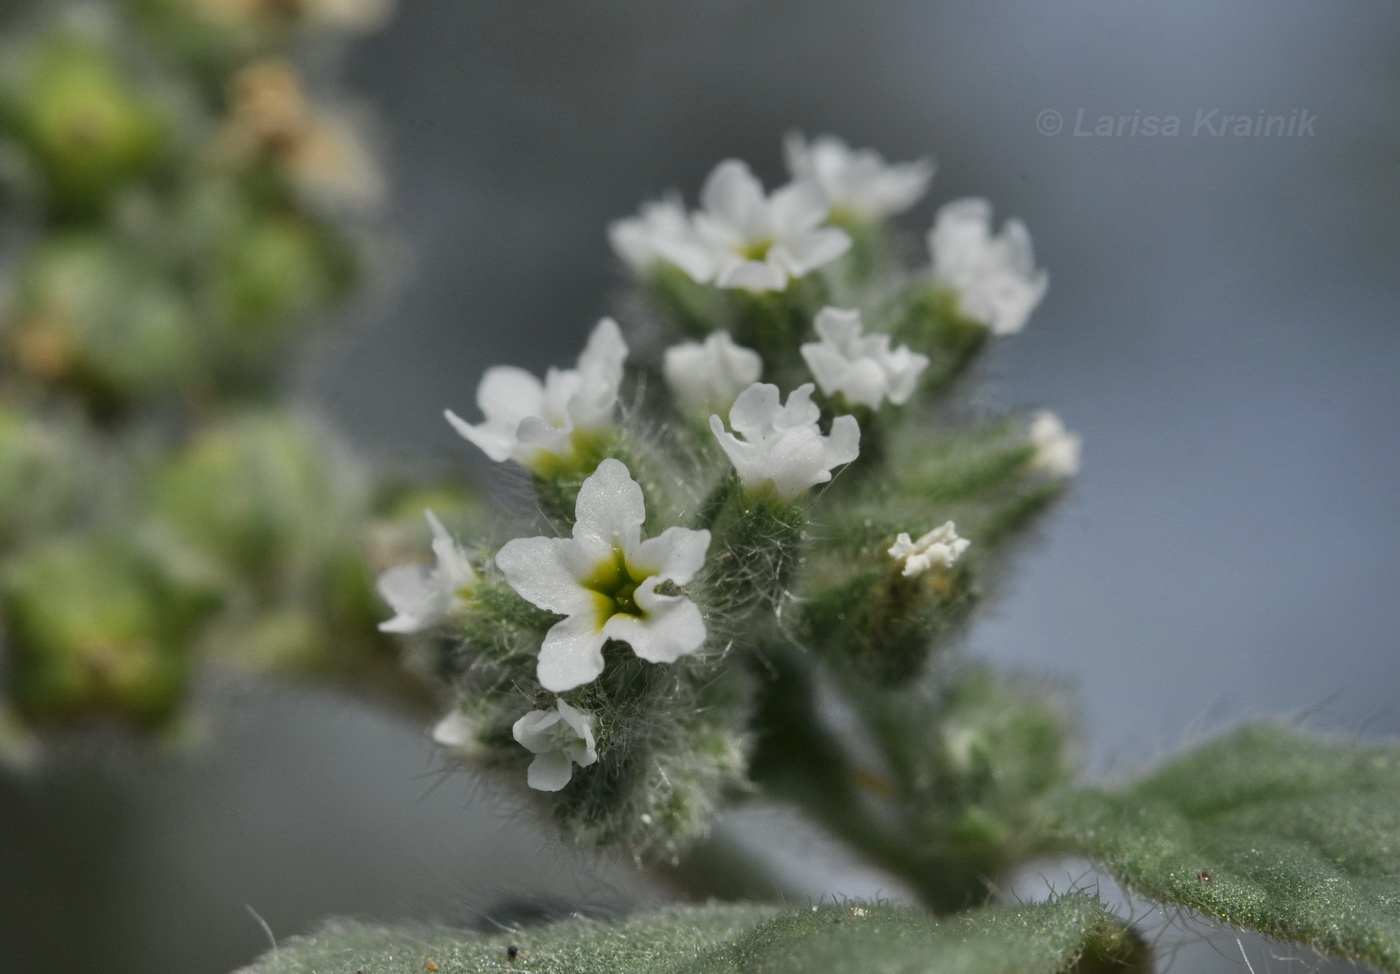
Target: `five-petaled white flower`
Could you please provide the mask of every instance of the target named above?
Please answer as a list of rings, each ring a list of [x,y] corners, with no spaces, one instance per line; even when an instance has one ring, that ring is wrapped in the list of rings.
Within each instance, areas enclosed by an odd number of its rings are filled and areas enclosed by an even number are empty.
[[[762,371],[762,360],[758,353],[735,344],[727,331],[718,331],[709,335],[703,343],[688,342],[668,348],[664,354],[663,370],[666,381],[682,410],[688,413],[708,414],[728,409],[740,392],[758,380]]]
[[[907,576],[916,576],[936,566],[948,568],[970,547],[970,541],[957,535],[954,522],[949,521],[912,541],[909,533],[900,533],[892,547],[888,551],[889,555],[904,565],[902,575]]]
[[[417,633],[436,625],[461,605],[465,595],[477,586],[478,578],[465,553],[431,511],[424,511],[433,534],[432,548],[436,557],[436,565],[415,564],[399,566],[383,572],[378,578],[377,587],[379,593],[396,613],[393,618],[379,625],[381,631],[396,633]]]
[[[992,207],[986,199],[969,198],[952,201],[940,209],[928,238],[935,282],[958,293],[961,312],[987,326],[995,335],[1011,334],[1020,331],[1048,288],[1048,274],[1043,270],[1035,270],[1029,231],[1019,219],[1006,220],[1000,235],[991,235]]]
[[[578,495],[572,538],[518,538],[504,545],[495,559],[510,585],[525,599],[544,609],[567,616],[548,631],[541,646],[537,669],[538,680],[546,689],[560,693],[593,681],[604,669],[603,645],[611,638],[628,644],[637,657],[662,664],[700,650],[707,630],[696,603],[676,590],[689,582],[701,568],[711,539],[709,531],[672,527],[651,540],[640,538],[646,510],[642,491],[622,462],[612,458],[604,460],[583,484]]]
[[[790,501],[810,487],[830,480],[832,468],[852,461],[858,456],[859,428],[855,417],[845,415],[834,418],[829,435],[822,436],[817,425],[821,410],[810,400],[815,385],[807,383],[790,393],[786,405],[781,405],[778,386],[757,382],[739,394],[729,414],[730,426],[744,437],[743,441],[726,430],[718,415],[710,416],[711,429],[735,468],[744,487],[754,491],[770,484],[782,500]]]
[[[530,711],[513,724],[513,735],[516,741],[536,755],[527,772],[527,783],[532,788],[543,791],[559,791],[571,781],[574,766],[587,767],[597,761],[592,715],[576,709],[561,699],[556,701],[554,709],[545,711]]]
[[[788,168],[795,180],[815,182],[823,191],[834,213],[851,215],[863,219],[877,219],[901,213],[913,206],[925,194],[934,172],[932,163],[924,159],[902,164],[890,164],[878,153],[870,149],[852,150],[842,139],[829,135],[821,136],[809,143],[801,133],[793,132],[786,137],[784,147]]]
[[[930,362],[927,356],[912,352],[905,344],[891,351],[889,336],[884,334],[863,336],[860,311],[827,307],[818,312],[813,325],[822,341],[803,344],[800,350],[820,388],[828,397],[841,393],[849,402],[877,409],[886,397],[897,406],[907,402],[916,389],[918,380]]]
[[[628,350],[615,320],[604,318],[595,327],[575,369],[548,369],[543,383],[525,370],[509,366],[495,366],[486,371],[477,390],[477,402],[486,420],[471,426],[449,409],[444,415],[458,432],[497,462],[512,459],[538,472],[557,458],[571,457],[581,438],[611,427]]]
[[[614,221],[608,227],[609,239],[615,251],[634,272],[643,273],[660,261],[672,263],[697,281],[707,282],[714,276],[714,261],[709,249],[700,238],[678,195],[669,194],[661,200],[643,203],[639,215]]]
[[[795,181],[768,195],[745,163],[734,159],[720,163],[707,179],[700,196],[702,208],[693,215],[694,227],[713,259],[713,283],[720,287],[761,291],[785,289],[790,278],[799,278],[845,254],[852,242],[845,230],[823,226],[830,209],[821,188],[811,181]]]
[[[1080,436],[1067,431],[1058,417],[1048,411],[1040,411],[1033,417],[1030,429],[1030,439],[1036,451],[1033,461],[1035,467],[1057,477],[1072,477],[1079,471],[1082,444]]]

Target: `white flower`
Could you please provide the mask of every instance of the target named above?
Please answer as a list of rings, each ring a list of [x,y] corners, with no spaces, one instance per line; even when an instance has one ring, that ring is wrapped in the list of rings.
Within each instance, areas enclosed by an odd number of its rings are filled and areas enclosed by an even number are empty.
[[[495,366],[485,372],[477,391],[477,402],[486,420],[471,426],[449,409],[444,415],[458,432],[497,462],[512,459],[532,469],[572,454],[579,438],[611,426],[628,350],[615,320],[604,318],[595,327],[575,369],[548,369],[543,383],[522,368]]]
[[[970,541],[957,535],[954,522],[949,521],[913,541],[908,533],[900,533],[888,553],[893,558],[904,563],[903,576],[917,576],[935,566],[949,568],[970,547]]]
[[[527,772],[527,783],[532,788],[543,791],[558,791],[568,784],[572,777],[574,764],[585,768],[597,761],[592,715],[578,710],[561,699],[556,701],[554,710],[533,711],[521,717],[513,724],[513,735],[516,741],[536,755]]]
[[[726,330],[709,334],[703,343],[685,343],[668,348],[664,355],[663,372],[667,383],[683,411],[708,414],[729,408],[741,391],[758,380],[762,371],[762,360],[758,353],[735,344]]]
[[[800,350],[823,393],[830,396],[840,393],[851,402],[877,410],[885,398],[897,405],[907,402],[916,389],[918,380],[930,362],[927,356],[912,352],[906,345],[890,351],[888,334],[863,336],[860,311],[825,307],[816,315],[814,326],[822,341],[803,344]]]
[[[397,614],[392,619],[380,624],[379,630],[394,633],[417,633],[435,625],[461,606],[464,595],[476,587],[478,579],[464,552],[431,511],[424,511],[433,534],[432,548],[436,557],[436,565],[414,564],[395,567],[381,574],[377,583],[378,592]]]
[[[669,195],[661,200],[644,203],[638,216],[617,220],[609,225],[608,235],[614,249],[634,272],[644,272],[660,260],[674,264],[694,279],[702,283],[708,282],[714,275],[714,261],[708,248],[700,238],[678,196]]]
[[[821,189],[812,182],[793,182],[766,196],[760,182],[742,161],[728,160],[719,164],[708,178],[701,192],[702,209],[694,214],[694,226],[714,262],[713,282],[720,287],[760,291],[785,289],[790,278],[798,278],[842,256],[851,245],[851,237],[840,229],[822,226],[830,210]]]
[[[925,194],[934,172],[934,166],[927,160],[889,165],[880,154],[870,149],[852,150],[842,139],[829,135],[822,136],[809,143],[801,133],[793,132],[786,137],[784,147],[788,168],[795,180],[815,182],[823,191],[832,208],[865,219],[882,218],[903,212],[913,206]]]
[[[961,312],[986,325],[998,336],[1020,331],[1048,288],[1048,273],[1035,270],[1030,237],[1025,225],[1017,219],[1006,220],[1000,235],[991,236],[992,207],[986,199],[968,198],[951,202],[940,209],[928,238],[935,282],[958,292]]]
[[[1072,477],[1079,471],[1082,443],[1079,434],[1068,433],[1059,418],[1049,411],[1039,411],[1033,418],[1030,428],[1030,439],[1036,450],[1032,465],[1056,477]]]
[[[689,582],[701,568],[710,542],[710,532],[673,527],[646,541],[640,537],[646,510],[642,491],[622,462],[606,458],[580,488],[572,537],[514,539],[501,548],[495,561],[515,591],[539,607],[567,616],[549,630],[541,647],[536,676],[546,689],[559,693],[593,681],[604,669],[603,646],[611,638],[628,644],[637,656],[656,663],[671,662],[700,649],[707,632],[697,605],[674,589]]]
[[[833,421],[830,434],[823,437],[817,425],[821,410],[810,400],[815,385],[807,383],[792,391],[785,405],[780,405],[778,386],[757,382],[739,394],[729,414],[730,426],[744,437],[743,441],[726,431],[717,414],[710,417],[710,427],[735,468],[744,487],[753,490],[769,483],[782,499],[789,501],[813,485],[830,481],[832,468],[852,461],[858,456],[859,428],[854,416],[839,416]]]

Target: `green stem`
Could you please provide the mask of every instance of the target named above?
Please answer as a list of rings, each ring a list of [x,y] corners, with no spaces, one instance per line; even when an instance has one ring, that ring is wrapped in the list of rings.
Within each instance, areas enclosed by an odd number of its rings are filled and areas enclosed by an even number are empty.
[[[874,865],[908,882],[926,906],[937,912],[953,912],[986,902],[989,898],[988,874],[982,863],[958,857],[933,855],[923,848],[903,821],[890,823],[876,813],[859,785],[860,773],[819,715],[811,672],[787,651],[770,653],[768,691],[761,700],[756,720],[760,737],[752,769],[753,779],[774,793],[793,802]]]

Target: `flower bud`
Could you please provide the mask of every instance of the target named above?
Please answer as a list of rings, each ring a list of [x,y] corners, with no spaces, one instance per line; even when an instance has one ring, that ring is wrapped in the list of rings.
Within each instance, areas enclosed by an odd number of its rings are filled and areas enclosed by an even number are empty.
[[[28,375],[78,392],[90,406],[103,411],[168,392],[186,379],[197,354],[198,331],[188,304],[156,269],[116,240],[95,232],[75,232],[51,236],[32,253],[20,273],[15,301],[9,313],[8,339],[19,367]]]
[[[217,602],[213,590],[190,582],[150,553],[136,548],[128,538],[47,541],[18,554],[8,567],[0,594],[12,662],[10,689],[13,706],[27,720],[38,724],[67,723],[102,715],[114,716],[143,728],[169,724],[183,704],[197,631]]]
[[[39,38],[25,54],[13,88],[5,93],[14,134],[31,154],[48,190],[50,205],[59,213],[89,214],[101,208],[118,188],[152,171],[166,147],[167,125],[148,96],[133,85],[113,52],[96,40],[70,33]]]

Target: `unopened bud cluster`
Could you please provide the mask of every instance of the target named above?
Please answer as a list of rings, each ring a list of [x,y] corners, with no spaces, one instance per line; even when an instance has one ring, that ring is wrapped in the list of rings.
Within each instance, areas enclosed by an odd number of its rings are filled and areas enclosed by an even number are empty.
[[[164,732],[179,726],[191,674],[210,659],[238,667],[296,673],[377,674],[367,683],[400,680],[396,646],[372,628],[379,607],[364,565],[367,541],[382,562],[405,556],[408,525],[421,523],[421,503],[409,519],[390,509],[396,492],[373,490],[363,469],[319,422],[275,407],[291,350],[356,284],[368,254],[361,231],[379,195],[379,176],[348,113],[302,79],[304,49],[372,26],[386,12],[383,0],[343,0],[269,4],[221,0],[154,0],[127,4],[32,5],[6,13],[6,42],[0,54],[0,152],[14,246],[0,299],[0,686],[6,720],[30,730],[106,721]]]

